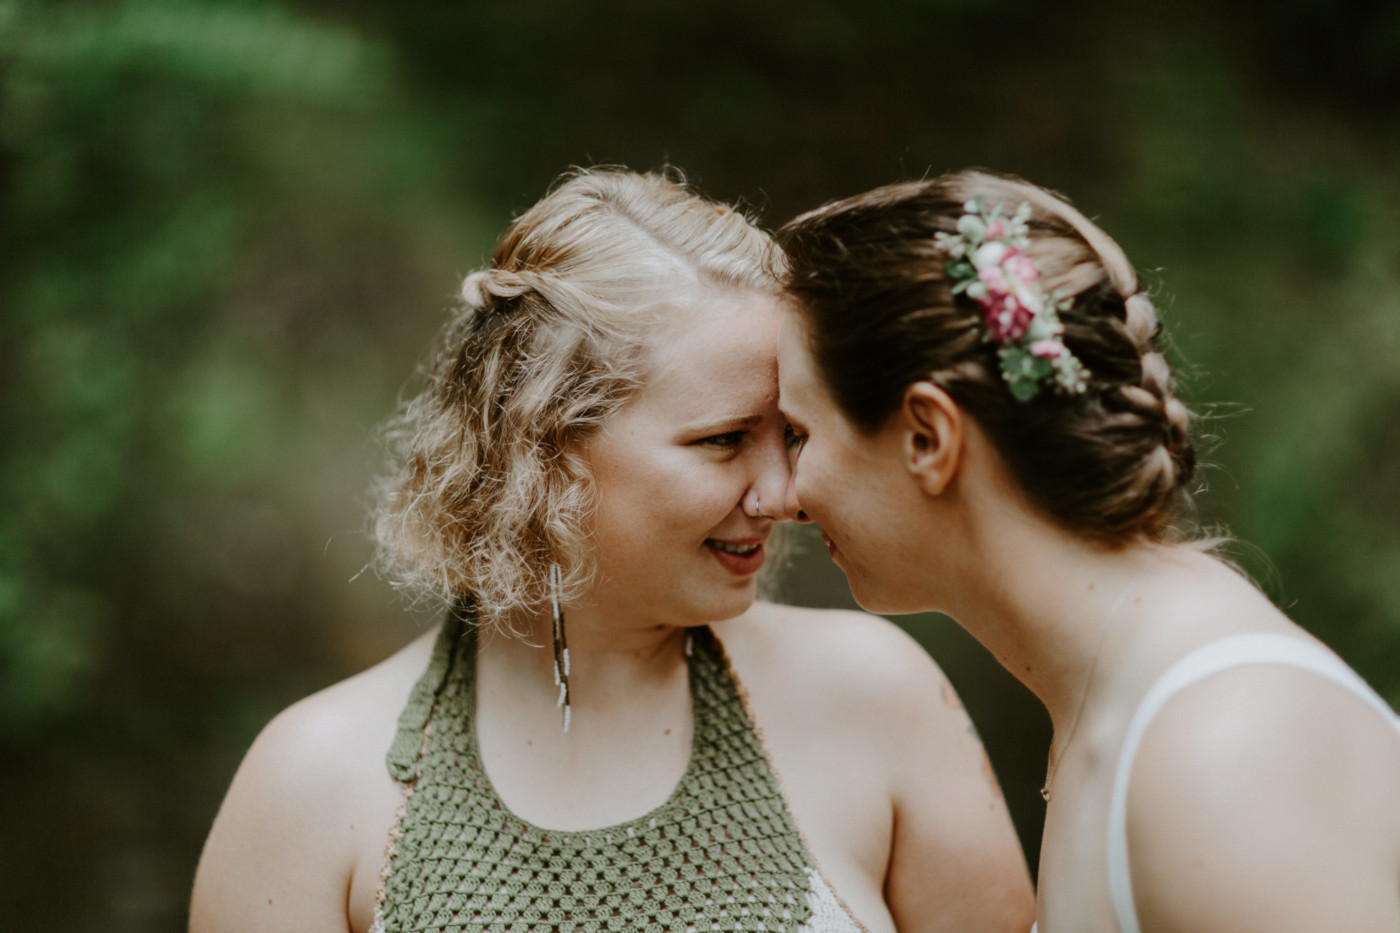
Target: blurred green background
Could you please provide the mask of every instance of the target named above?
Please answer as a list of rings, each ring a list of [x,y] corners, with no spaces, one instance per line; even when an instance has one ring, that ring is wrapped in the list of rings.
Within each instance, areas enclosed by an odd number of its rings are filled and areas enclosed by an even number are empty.
[[[479,265],[498,231],[572,163],[679,164],[714,197],[741,198],[772,225],[826,199],[903,178],[979,164],[1064,190],[1121,241],[1155,288],[1190,398],[1212,411],[1204,513],[1255,546],[1240,556],[1282,606],[1335,647],[1391,699],[1400,694],[1400,5],[1286,0],[1271,5],[1008,0],[535,2],[487,0],[465,3],[0,0],[0,828],[0,915],[9,929],[181,930],[197,852],[236,764],[257,730],[281,707],[385,656],[425,625],[366,565],[364,490],[377,456],[374,438],[440,323],[460,276]],[[1027,694],[945,618],[902,619],[950,671],[990,746],[1032,861],[1036,853],[1047,722]],[[842,576],[809,547],[783,584],[794,602],[849,605]]]

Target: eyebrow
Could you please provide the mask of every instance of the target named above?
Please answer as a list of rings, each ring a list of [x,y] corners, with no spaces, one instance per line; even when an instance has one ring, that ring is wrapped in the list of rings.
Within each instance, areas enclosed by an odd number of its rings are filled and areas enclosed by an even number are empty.
[[[685,425],[683,429],[688,431],[701,430],[709,430],[719,427],[750,427],[762,423],[764,416],[756,414],[752,415],[733,417],[724,417],[699,421]]]

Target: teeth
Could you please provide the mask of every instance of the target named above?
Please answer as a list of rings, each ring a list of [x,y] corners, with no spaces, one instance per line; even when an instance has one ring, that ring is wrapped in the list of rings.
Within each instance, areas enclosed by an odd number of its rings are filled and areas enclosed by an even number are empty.
[[[720,550],[733,554],[740,555],[747,555],[752,553],[757,550],[760,545],[756,544],[748,545],[738,545],[712,540],[713,546]]]

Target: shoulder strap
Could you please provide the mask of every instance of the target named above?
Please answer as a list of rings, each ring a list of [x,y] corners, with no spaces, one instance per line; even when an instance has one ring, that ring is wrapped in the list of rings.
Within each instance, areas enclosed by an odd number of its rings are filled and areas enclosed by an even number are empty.
[[[1110,893],[1120,933],[1140,933],[1131,884],[1126,828],[1127,789],[1134,759],[1148,725],[1166,702],[1183,689],[1214,674],[1239,666],[1264,664],[1289,666],[1309,671],[1332,682],[1357,696],[1377,711],[1400,733],[1400,719],[1382,698],[1337,656],[1316,644],[1293,636],[1260,633],[1232,636],[1205,645],[1179,660],[1159,678],[1142,700],[1129,725],[1117,765],[1110,804],[1107,857]]]
[[[448,680],[457,645],[464,631],[469,631],[476,622],[467,618],[465,610],[459,605],[454,605],[444,620],[427,667],[412,689],[398,720],[397,730],[386,757],[389,772],[394,779],[401,782],[414,781],[418,775],[419,761],[422,752],[424,732],[431,718],[439,696]]]

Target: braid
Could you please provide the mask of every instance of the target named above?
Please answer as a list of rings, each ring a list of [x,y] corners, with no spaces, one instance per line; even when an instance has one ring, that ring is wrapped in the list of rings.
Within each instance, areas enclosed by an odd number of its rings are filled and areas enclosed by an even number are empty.
[[[1064,199],[1035,188],[1037,207],[1061,219],[1090,250],[1072,269],[1079,276],[1098,277],[1103,302],[1085,301],[1081,322],[1125,344],[1125,357],[1137,359],[1137,367],[1128,367],[1127,378],[1103,387],[1108,394],[1103,406],[1112,412],[1099,428],[1110,430],[1120,445],[1115,458],[1125,460],[1121,483],[1112,484],[1103,506],[1111,513],[1119,512],[1140,530],[1156,537],[1168,531],[1183,489],[1193,475],[1196,461],[1190,434],[1191,413],[1175,394],[1170,367],[1159,347],[1161,324],[1154,304],[1141,290],[1138,274],[1117,242]],[[1070,284],[1068,291],[1087,297],[1083,282]],[[1121,302],[1121,316],[1113,312]]]
[[[1126,316],[1120,329],[1140,357],[1140,380],[1117,386],[1118,406],[1123,414],[1135,418],[1146,449],[1131,482],[1122,492],[1127,500],[1136,500],[1144,515],[1155,517],[1149,524],[1153,531],[1161,532],[1169,525],[1170,511],[1194,472],[1195,454],[1190,435],[1191,412],[1175,395],[1169,366],[1157,345],[1160,329],[1155,309],[1145,294],[1129,295],[1124,301]]]
[[[1138,293],[1125,298],[1126,317],[1124,330],[1140,352],[1142,375],[1141,392],[1146,392],[1152,399],[1144,408],[1161,421],[1164,432],[1164,443],[1181,473],[1180,481],[1189,480],[1196,464],[1190,436],[1191,414],[1188,408],[1175,394],[1170,368],[1157,345],[1161,328],[1154,305],[1145,295]],[[1121,390],[1127,397],[1135,387],[1125,386]]]
[[[789,260],[788,287],[803,314],[817,364],[838,405],[858,426],[871,431],[884,423],[911,382],[928,378],[944,388],[983,429],[1031,501],[1064,526],[1108,542],[1171,537],[1195,466],[1189,409],[1175,395],[1170,368],[1159,349],[1160,323],[1152,302],[1140,289],[1136,272],[1116,242],[1061,197],[1018,179],[967,171],[926,182],[890,186],[826,206],[793,221],[778,234]],[[1060,316],[1066,346],[1090,373],[1085,393],[1017,402],[1006,388],[994,347],[980,338],[976,310],[953,292],[935,236],[954,231],[968,201],[978,197],[1010,214],[1029,202],[1029,251],[1046,290],[1072,299]]]
[[[1122,307],[1122,318],[1112,313],[1089,319],[1092,324],[1108,329],[1127,346],[1128,356],[1137,358],[1136,376],[1106,389],[1111,394],[1104,405],[1115,413],[1105,424],[1122,443],[1119,453],[1128,468],[1109,497],[1126,518],[1133,515],[1140,530],[1154,537],[1167,533],[1197,462],[1190,434],[1191,413],[1175,394],[1170,367],[1159,347],[1162,326],[1153,302],[1141,290],[1138,275],[1117,242],[1079,212],[1061,200],[1058,205],[1060,212],[1095,254],[1106,284]]]

